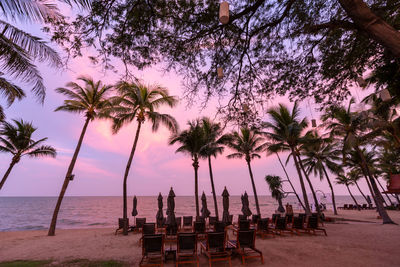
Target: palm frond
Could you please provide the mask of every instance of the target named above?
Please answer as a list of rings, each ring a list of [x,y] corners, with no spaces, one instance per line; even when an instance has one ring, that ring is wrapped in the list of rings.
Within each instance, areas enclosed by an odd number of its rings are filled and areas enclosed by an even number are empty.
[[[30,157],[43,157],[47,156],[55,158],[57,154],[55,149],[52,147],[47,145],[43,145],[25,154],[28,155]]]
[[[15,20],[34,22],[44,22],[49,19],[56,20],[62,18],[62,15],[60,14],[56,4],[52,1],[44,0],[0,0],[0,9],[2,12],[4,17]]]

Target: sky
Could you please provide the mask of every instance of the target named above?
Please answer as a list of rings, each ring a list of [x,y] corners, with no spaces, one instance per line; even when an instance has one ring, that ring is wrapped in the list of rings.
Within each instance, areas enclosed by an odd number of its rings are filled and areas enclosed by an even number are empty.
[[[81,58],[69,61],[68,70],[56,70],[39,63],[39,69],[44,79],[47,90],[46,100],[42,106],[29,91],[29,86],[20,84],[27,94],[26,98],[6,109],[7,120],[22,118],[33,123],[38,129],[33,136],[34,140],[48,136],[46,143],[56,148],[58,153],[56,158],[39,158],[35,159],[24,157],[14,168],[0,193],[0,196],[58,196],[70,161],[84,123],[83,115],[61,112],[54,112],[54,109],[63,103],[64,96],[56,93],[54,89],[63,86],[70,81],[75,81],[78,76],[87,75],[108,84],[114,84],[120,76],[111,72],[103,73],[100,68],[93,66],[87,58],[88,53]],[[66,196],[122,196],[123,174],[133,142],[136,126],[135,122],[126,126],[117,134],[112,134],[110,128],[111,122],[103,120],[98,120],[90,123],[74,170],[75,178],[69,185]],[[170,134],[163,126],[154,134],[146,121],[140,135],[138,145],[128,179],[128,195],[156,195],[160,192],[165,196],[172,186],[177,195],[194,195],[194,173],[191,160],[188,155],[174,152],[179,145],[169,146],[168,141]],[[226,150],[224,154],[213,160],[214,181],[217,195],[221,195],[225,185],[232,195],[239,195],[247,191],[248,195],[253,195],[248,169],[244,160],[226,158],[230,150]],[[285,175],[276,157],[263,154],[261,159],[252,160],[252,166],[258,195],[270,195],[264,176],[269,175],[278,175],[285,179]],[[134,71],[135,75],[140,78],[147,84],[159,84],[168,88],[171,94],[181,98],[183,95],[182,78],[173,73],[164,74],[159,66],[154,66],[143,71]],[[185,129],[187,121],[204,116],[214,117],[217,105],[212,101],[204,111],[198,106],[187,107],[186,101],[182,99],[175,109],[164,108],[160,111],[173,115],[177,120],[181,129]],[[211,195],[211,190],[207,161],[200,161],[199,176],[199,191]],[[298,192],[300,188],[297,173],[291,160],[286,167],[290,177]],[[7,170],[12,156],[3,152],[0,156],[0,176]],[[326,193],[330,191],[326,180],[322,181],[315,177],[311,177],[315,188]],[[24,30],[48,39],[40,30],[38,25],[20,25]],[[300,104],[303,116],[318,118],[318,114],[308,108],[308,102]],[[284,96],[271,100],[271,104],[286,103],[291,109],[292,105]],[[345,186],[337,185],[334,192],[339,195],[348,195]],[[291,191],[288,184],[284,182],[284,190]],[[363,191],[367,193],[367,185],[361,184]],[[55,45],[52,46],[62,54],[61,49]],[[287,155],[281,154],[282,160],[286,161]]]

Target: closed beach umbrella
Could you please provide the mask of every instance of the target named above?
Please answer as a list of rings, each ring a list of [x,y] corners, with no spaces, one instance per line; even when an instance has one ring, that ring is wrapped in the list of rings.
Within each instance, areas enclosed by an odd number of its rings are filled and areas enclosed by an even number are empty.
[[[137,211],[137,200],[136,196],[134,196],[133,201],[133,205],[132,216],[135,216],[133,217],[137,216],[138,212]]]
[[[163,220],[164,219],[163,210],[163,198],[161,194],[162,193],[159,193],[158,200],[158,211],[156,215],[156,221],[158,222]]]
[[[201,199],[202,200],[202,204],[201,215],[204,219],[208,217],[209,217],[210,213],[210,212],[207,207],[206,195],[205,195],[204,191],[203,191]]]
[[[175,204],[174,197],[175,199],[175,194],[172,188],[173,187],[171,187],[167,200],[167,209],[166,213],[167,215],[167,219],[166,224],[172,225],[176,224],[175,215],[174,208],[175,210]]]
[[[248,216],[250,216],[252,213],[249,207],[249,202],[247,192],[245,192],[244,195],[241,196],[242,205],[242,209],[241,210],[243,214],[243,215]]]
[[[222,194],[223,200],[223,213],[222,222],[226,224],[230,223],[229,222],[229,194],[226,188],[227,187],[225,187]]]

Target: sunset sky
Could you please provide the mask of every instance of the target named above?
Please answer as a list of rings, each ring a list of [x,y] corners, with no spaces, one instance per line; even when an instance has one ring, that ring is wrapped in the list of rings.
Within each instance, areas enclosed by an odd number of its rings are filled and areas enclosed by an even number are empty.
[[[7,119],[22,118],[33,123],[39,129],[35,132],[34,139],[49,137],[47,143],[55,147],[58,152],[57,159],[44,158],[36,159],[24,158],[14,168],[3,188],[0,192],[0,196],[55,196],[59,193],[65,174],[84,122],[83,115],[71,114],[64,112],[53,112],[56,107],[62,104],[65,96],[56,94],[54,89],[76,79],[80,75],[88,75],[111,85],[120,77],[112,72],[102,73],[100,68],[93,67],[85,57],[73,60],[69,64],[69,70],[55,70],[40,64],[40,69],[47,88],[47,95],[44,105],[39,104],[29,91],[29,86],[22,85],[28,95],[24,100],[15,103],[6,110]],[[125,127],[116,135],[111,134],[109,121],[95,121],[90,124],[74,171],[75,179],[68,187],[67,195],[97,196],[101,195],[122,196],[122,178],[133,140],[136,127],[135,123]],[[128,181],[128,195],[155,195],[159,193],[166,194],[172,185],[177,195],[192,195],[194,191],[194,177],[190,159],[187,155],[174,153],[178,145],[168,146],[169,132],[163,127],[156,133],[152,133],[148,123],[144,123]],[[247,168],[244,160],[226,160],[227,152],[213,161],[216,190],[219,196],[226,185],[231,195],[241,195],[245,190],[252,196],[252,190]],[[259,195],[270,195],[264,177],[268,174],[279,175],[286,180],[284,173],[275,156],[265,157],[254,160],[252,166]],[[147,84],[157,83],[168,88],[171,94],[182,97],[181,77],[171,73],[163,75],[157,66],[141,72],[133,72]],[[177,108],[161,110],[171,114],[178,120],[181,129],[186,128],[186,122],[200,116],[214,116],[216,107],[214,103],[210,104],[206,110],[201,110],[197,105],[187,108],[185,100],[181,100]],[[209,195],[211,191],[206,161],[200,161],[199,189]],[[0,169],[1,175],[5,172],[11,160],[11,155],[3,153],[0,157],[1,161]],[[300,191],[298,179],[291,160],[287,168],[290,176],[296,187]],[[318,178],[312,177],[316,188],[328,193],[329,189],[326,181],[319,182]],[[44,37],[37,26],[24,25],[23,28],[32,33]],[[301,104],[302,115],[310,118],[310,112],[306,102]],[[292,107],[286,98],[282,97],[270,102],[275,104],[282,102]],[[334,186],[337,194],[347,194],[346,189],[342,186]],[[286,160],[287,155],[282,155],[282,160]],[[290,191],[286,183],[284,188]],[[317,112],[312,113],[317,118]]]

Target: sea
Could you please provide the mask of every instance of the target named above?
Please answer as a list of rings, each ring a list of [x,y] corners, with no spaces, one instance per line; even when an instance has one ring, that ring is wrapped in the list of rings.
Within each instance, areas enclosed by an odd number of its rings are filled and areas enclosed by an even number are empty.
[[[59,229],[94,228],[116,228],[118,224],[118,218],[122,216],[122,196],[70,196],[64,198],[58,217],[57,227]],[[0,197],[0,231],[11,231],[44,230],[48,229],[57,199],[57,197]],[[137,196],[137,208],[138,214],[136,217],[146,217],[148,222],[155,222],[156,215],[158,208],[157,196]],[[175,212],[176,216],[195,216],[195,200],[193,196],[177,196],[175,199]],[[259,196],[260,208],[262,217],[268,217],[275,212],[278,206],[276,200],[269,196]],[[241,214],[241,200],[240,196],[230,196],[230,203],[229,212],[234,215],[236,221],[237,214]],[[283,200],[283,204],[290,203],[295,211],[301,209],[295,196],[289,196]],[[336,196],[337,207],[342,206],[346,203],[353,203],[349,196]],[[212,196],[207,196],[207,205],[212,217],[214,214],[214,208]],[[327,205],[327,209],[332,209],[332,205],[330,200],[330,196],[319,200]],[[254,197],[249,196],[250,208],[254,214],[256,211]],[[128,197],[128,214],[131,214],[133,203],[133,196]],[[217,200],[220,218],[222,215],[222,197],[218,196]],[[167,197],[163,197],[163,211],[165,216]],[[366,203],[361,196],[356,196],[357,201],[361,204]],[[132,225],[134,218],[129,216]],[[311,204],[312,202],[312,197],[308,197]]]

